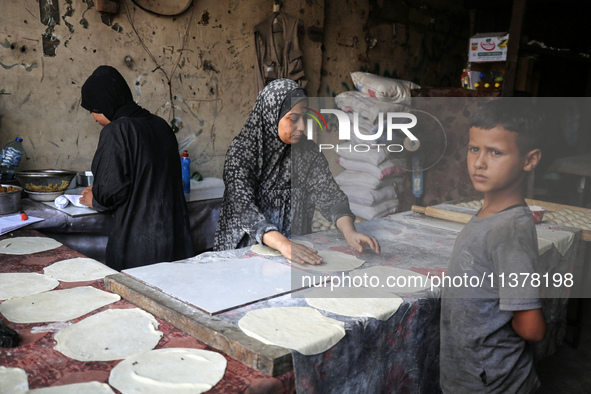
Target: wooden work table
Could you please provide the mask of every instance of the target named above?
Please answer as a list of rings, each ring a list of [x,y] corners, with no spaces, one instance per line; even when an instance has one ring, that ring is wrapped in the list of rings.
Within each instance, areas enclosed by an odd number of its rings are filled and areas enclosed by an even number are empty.
[[[290,359],[275,347],[267,346],[244,336],[237,327],[238,321],[249,311],[263,308],[308,306],[305,300],[288,294],[247,305],[209,317],[197,308],[188,309],[174,304],[178,301],[156,292],[148,286],[123,275],[109,277],[107,287],[174,325],[194,334],[210,346],[217,348],[248,365],[271,374],[283,372],[283,368],[293,365],[297,391],[336,392],[384,392],[392,389],[420,393],[432,393],[438,390],[438,363],[440,290],[435,289],[409,295],[402,295],[404,302],[394,316],[384,322],[371,318],[353,318],[322,311],[325,316],[344,322],[347,335],[331,349],[321,354],[308,356],[292,351]],[[361,267],[388,266],[409,270],[424,275],[439,276],[446,270],[453,246],[461,225],[433,220],[410,211],[386,218],[358,223],[358,230],[379,239],[383,251],[379,256],[371,252],[357,253],[347,246],[342,236],[334,230],[310,234],[297,239],[311,242],[319,250],[331,250],[355,254],[367,262]],[[547,296],[552,298],[545,301],[550,335],[534,349],[538,358],[551,354],[562,341],[566,328],[566,295],[564,287]],[[575,241],[563,257],[554,247],[546,251],[540,256],[541,263],[553,272],[569,272],[575,263],[576,245]],[[210,253],[182,261],[189,264],[210,264],[229,258],[245,259],[245,265],[255,254],[246,248],[228,252]],[[558,227],[576,241],[580,233],[575,230]],[[269,257],[280,263],[285,262],[283,257]],[[242,286],[247,284],[233,283],[228,286]]]
[[[54,335],[58,330],[104,310],[114,308],[136,308],[131,302],[123,300],[98,309],[82,317],[62,324],[50,323],[18,324],[9,322],[0,314],[0,319],[9,327],[17,331],[21,339],[20,346],[13,348],[0,348],[0,366],[22,368],[27,372],[30,389],[91,381],[107,383],[111,369],[118,364],[119,360],[103,362],[83,362],[72,359],[53,349],[55,344]],[[227,368],[223,379],[210,391],[211,393],[246,392],[260,393],[295,392],[293,370],[275,377],[269,377],[226,355]],[[27,255],[1,255],[0,273],[13,272],[28,272],[43,273],[43,268],[55,262],[85,256],[65,246],[53,250]],[[186,347],[199,349],[214,350],[196,338],[176,328],[162,319],[157,318],[159,325],[158,330],[164,334],[156,348]],[[105,291],[104,280],[98,280],[90,282],[61,283],[56,289],[62,289],[80,286],[92,286]],[[44,236],[35,230],[19,230],[0,237],[0,239],[19,236],[30,237]]]

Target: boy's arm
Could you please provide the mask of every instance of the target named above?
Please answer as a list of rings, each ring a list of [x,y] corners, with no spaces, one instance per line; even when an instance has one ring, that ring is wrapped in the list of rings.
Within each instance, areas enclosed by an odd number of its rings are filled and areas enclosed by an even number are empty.
[[[535,342],[541,341],[544,337],[546,332],[546,323],[541,309],[531,309],[533,310],[513,311],[512,327],[519,336],[528,341]]]

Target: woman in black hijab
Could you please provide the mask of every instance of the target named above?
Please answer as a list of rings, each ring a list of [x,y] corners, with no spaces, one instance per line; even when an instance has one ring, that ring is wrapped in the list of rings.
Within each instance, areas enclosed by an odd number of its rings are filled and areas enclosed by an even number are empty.
[[[361,252],[365,243],[379,254],[379,244],[375,239],[356,231],[346,195],[340,190],[328,168],[328,163],[314,142],[302,137],[305,127],[303,115],[307,100],[305,93],[296,82],[286,79],[280,79],[272,82],[260,92],[253,109],[238,136],[232,141],[226,155],[224,174],[225,192],[215,237],[214,250],[234,249],[259,243],[275,248],[290,260],[299,263],[319,264],[321,260],[316,251],[299,244],[291,242],[288,238],[294,235],[310,233],[313,213],[315,207],[343,233],[349,245]]]
[[[156,263],[178,260],[193,256],[193,248],[190,233],[189,220],[182,186],[181,169],[177,140],[169,125],[161,118],[152,114],[135,103],[127,83],[115,68],[108,66],[99,66],[82,86],[82,107],[90,111],[97,122],[103,127],[92,163],[94,179],[93,186],[84,189],[81,202],[100,211],[109,211],[114,219],[107,246],[106,257],[107,266],[120,270]]]

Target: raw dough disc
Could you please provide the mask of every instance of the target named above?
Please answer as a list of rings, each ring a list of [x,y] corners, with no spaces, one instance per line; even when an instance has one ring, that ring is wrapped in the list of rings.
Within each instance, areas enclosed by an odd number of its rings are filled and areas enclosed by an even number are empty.
[[[305,355],[319,354],[329,349],[345,336],[344,323],[324,316],[315,309],[307,307],[276,307],[249,311],[238,323],[241,330],[247,335],[267,344],[274,345],[296,350]]]
[[[302,269],[310,271],[335,272],[336,271],[350,271],[359,267],[365,263],[365,261],[351,255],[345,253],[334,251],[328,251],[319,251],[317,254],[323,258],[322,263],[314,265],[310,264],[300,264],[291,262],[292,266]]]
[[[324,288],[316,288],[306,294],[306,301],[310,306],[344,316],[359,317],[373,317],[379,320],[384,321],[388,320],[398,309],[403,302],[402,298],[378,289],[362,287],[339,287],[332,289],[328,287]]]
[[[209,390],[213,387],[223,378],[227,365],[227,361],[221,354],[207,350],[183,348],[167,348],[149,351],[129,357],[118,364],[111,372],[109,378],[109,384],[123,393],[157,394],[164,393],[187,394],[201,393]]]
[[[37,323],[63,321],[75,319],[101,307],[120,300],[120,296],[115,294],[100,290],[93,287],[85,286],[70,289],[56,290],[7,300],[0,304],[0,312],[10,321],[17,323]]]
[[[37,389],[31,390],[26,393],[28,394],[114,394],[114,392],[109,385],[95,381],[89,382],[70,384]]]
[[[24,394],[29,392],[29,388],[27,375],[25,370],[20,368],[7,368],[0,365],[0,382],[2,383],[0,388],[0,392],[5,393],[13,393],[15,394],[22,393]]]
[[[17,237],[13,238],[8,238],[0,241],[0,253],[5,254],[13,254],[17,255],[38,253],[60,247],[62,244],[50,238],[44,237]]]
[[[91,281],[104,278],[107,275],[119,273],[118,272],[99,262],[93,259],[87,258],[76,258],[59,261],[49,266],[44,268],[44,274],[57,279],[61,281],[68,282]]]
[[[273,248],[264,245],[258,244],[256,244],[251,246],[251,251],[252,251],[258,254],[268,256],[280,256],[283,254],[277,250]]]
[[[15,297],[22,297],[49,291],[59,286],[59,281],[41,274],[35,273],[0,273],[0,300],[3,300]]]
[[[300,244],[312,249],[314,248],[314,246],[311,242],[305,241],[291,241],[294,243]]]
[[[282,256],[281,252],[273,248],[264,245],[258,244],[256,244],[251,246],[251,250],[256,253],[261,255],[272,256]],[[313,248],[313,244],[309,242],[305,241],[294,241],[292,242],[297,243],[303,245],[304,245],[310,248]]]
[[[430,288],[431,284],[429,279],[426,276],[410,270],[396,268],[388,266],[375,266],[369,268],[355,271],[349,274],[352,277],[365,277],[370,278],[373,276],[379,278],[380,289],[389,292],[397,294],[408,294]]]
[[[163,334],[157,330],[159,324],[152,315],[138,308],[130,309],[109,309],[91,316],[57,333],[54,337],[57,343],[54,349],[73,359],[81,361],[108,361],[121,359],[153,349],[158,343]]]

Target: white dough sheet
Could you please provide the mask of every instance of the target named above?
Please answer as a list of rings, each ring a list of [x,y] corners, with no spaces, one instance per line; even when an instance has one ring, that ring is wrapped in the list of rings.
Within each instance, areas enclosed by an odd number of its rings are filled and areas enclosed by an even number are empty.
[[[324,316],[314,308],[302,307],[279,307],[254,310],[248,312],[238,323],[241,330],[247,335],[267,344],[295,350],[305,355],[319,354],[331,348],[345,336],[344,323]]]
[[[343,316],[356,317],[370,317],[385,321],[389,319],[398,309],[403,302],[402,298],[382,290],[365,287],[338,287],[336,288],[324,287],[313,289],[305,293],[305,300],[312,307]]]
[[[37,273],[0,273],[0,300],[10,299],[16,297],[22,297],[52,290],[58,286],[59,286],[59,281],[53,278]]]
[[[0,304],[0,312],[7,320],[17,323],[33,323],[56,322],[66,321],[75,319],[106,305],[119,301],[121,296],[88,286],[83,286],[70,289],[56,290],[9,299]]]
[[[95,281],[93,280],[103,279],[105,276],[118,273],[119,272],[112,269],[96,260],[89,258],[74,258],[56,262],[47,267],[44,268],[44,275],[66,282]]]
[[[42,252],[60,247],[62,244],[50,238],[44,237],[16,237],[12,238],[6,238],[0,241],[0,254],[12,254],[16,255],[31,254]]]
[[[227,361],[221,354],[207,350],[186,348],[167,348],[149,351],[128,357],[116,366],[111,372],[109,378],[109,383],[123,393],[154,394],[168,393],[181,394],[197,394],[211,390],[224,376],[227,365]]]
[[[273,260],[257,256],[239,259],[214,260],[210,262],[185,262],[160,263],[126,270],[122,272],[179,300],[192,305],[210,314],[214,314],[229,310],[264,299],[291,292],[291,285],[292,269],[289,265]]]
[[[57,333],[55,337],[56,342],[55,349],[68,357],[81,361],[108,361],[121,359],[153,349],[157,344],[164,334],[157,330],[159,324],[153,316],[137,307],[129,309],[109,309],[86,318]]]

